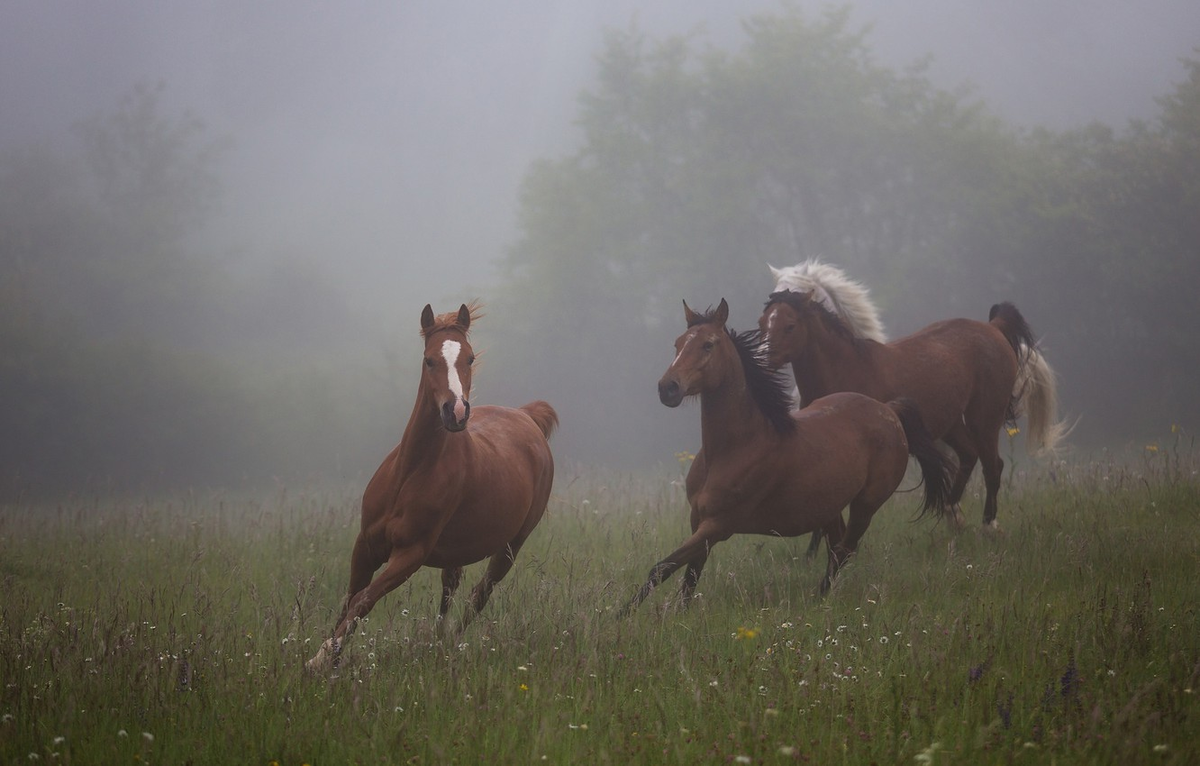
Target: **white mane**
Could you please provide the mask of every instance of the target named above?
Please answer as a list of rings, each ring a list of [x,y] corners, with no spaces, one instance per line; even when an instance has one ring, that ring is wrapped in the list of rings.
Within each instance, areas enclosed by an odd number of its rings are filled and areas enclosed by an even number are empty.
[[[860,283],[850,278],[839,268],[821,262],[816,258],[802,263],[781,269],[769,266],[776,283],[773,293],[788,290],[808,293],[830,311],[842,319],[853,334],[859,337],[885,343],[887,338],[877,309],[870,299],[868,289]]]

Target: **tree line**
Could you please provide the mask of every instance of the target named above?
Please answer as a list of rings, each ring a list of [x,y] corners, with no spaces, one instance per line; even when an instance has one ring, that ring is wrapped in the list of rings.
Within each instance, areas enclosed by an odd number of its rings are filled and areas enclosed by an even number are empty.
[[[726,297],[739,330],[752,326],[772,284],[767,269],[816,256],[837,264],[870,287],[893,338],[953,315],[985,319],[993,302],[1012,300],[1032,323],[1061,377],[1065,409],[1082,418],[1074,440],[1083,445],[1123,443],[1195,426],[1200,324],[1192,293],[1200,280],[1200,63],[1189,59],[1154,120],[1057,132],[1009,126],[970,94],[936,88],[921,61],[899,70],[875,62],[868,32],[851,26],[846,8],[811,16],[792,7],[744,20],[741,46],[718,49],[698,35],[652,38],[635,27],[610,31],[598,56],[597,76],[578,101],[579,148],[532,163],[520,191],[517,238],[507,249],[481,325],[491,342],[479,388],[489,401],[512,404],[545,397],[563,416],[555,449],[569,459],[639,466],[695,448],[696,416],[664,410],[653,391],[682,326],[681,298],[700,310]],[[112,111],[79,123],[72,158],[33,146],[0,155],[0,482],[7,492],[72,490],[105,482],[170,486],[334,474],[345,464],[369,465],[396,435],[400,419],[377,414],[405,411],[403,362],[324,281],[319,268],[283,267],[248,279],[231,268],[245,254],[215,251],[203,235],[221,203],[221,167],[236,149],[191,114],[164,115],[162,87],[138,87]]]
[[[234,148],[229,138],[214,137],[194,114],[171,115],[164,105],[165,85],[135,87],[109,112],[89,116],[74,126],[70,151],[33,143],[0,156],[0,402],[0,497],[109,488],[132,490],[269,481],[272,477],[337,476],[340,461],[354,462],[363,439],[378,449],[379,429],[369,414],[341,405],[351,394],[378,401],[391,390],[383,375],[357,375],[329,329],[357,326],[343,300],[329,292],[321,272],[295,265],[277,265],[247,277],[232,268],[245,254],[213,250],[205,236],[221,205],[223,163]]]
[[[765,264],[788,265],[814,256],[839,265],[870,287],[892,338],[957,315],[985,320],[993,302],[1012,300],[1033,324],[1061,378],[1065,409],[1081,419],[1074,442],[1089,447],[1168,434],[1173,425],[1190,426],[1200,388],[1192,360],[1200,358],[1200,318],[1191,295],[1200,276],[1200,61],[1184,61],[1184,79],[1160,101],[1159,117],[1119,130],[1099,124],[1062,132],[1009,126],[968,93],[947,92],[928,81],[923,61],[899,71],[875,63],[866,32],[851,27],[847,8],[812,17],[787,9],[744,21],[745,43],[735,51],[717,49],[689,36],[653,40],[636,29],[610,31],[599,59],[599,77],[579,100],[580,149],[568,156],[537,162],[525,178],[520,207],[520,236],[507,253],[502,315],[513,328],[505,354],[526,376],[560,381],[566,434],[572,410],[596,425],[629,415],[629,424],[657,422],[663,433],[642,428],[643,439],[658,456],[688,437],[657,415],[652,385],[670,359],[670,342],[682,329],[680,298],[702,308],[726,296],[741,330],[754,324],[771,285]],[[597,427],[581,440],[612,456],[631,453],[625,434]]]

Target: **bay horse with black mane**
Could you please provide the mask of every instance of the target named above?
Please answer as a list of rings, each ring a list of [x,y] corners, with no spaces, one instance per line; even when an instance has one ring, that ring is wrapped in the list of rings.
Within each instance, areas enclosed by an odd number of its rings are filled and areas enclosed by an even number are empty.
[[[905,475],[910,451],[916,457],[924,479],[924,510],[944,508],[952,466],[925,431],[916,408],[903,400],[885,404],[860,394],[841,393],[818,399],[801,411],[793,411],[785,382],[762,363],[757,331],[739,334],[725,328],[729,307],[723,298],[715,311],[695,313],[684,303],[687,330],[675,341],[676,356],[657,386],[662,403],[675,408],[688,396],[700,397],[702,444],[685,479],[693,533],[674,552],[653,566],[645,583],[623,610],[623,614],[642,602],[656,586],[680,568],[686,567],[680,595],[686,605],[693,593],[712,546],[738,533],[791,537],[824,530],[830,557],[820,589],[825,594],[841,566],[856,548],[873,515],[893,493]],[[842,509],[849,506],[848,522],[843,520]]]
[[[976,462],[981,463],[986,493],[983,514],[984,529],[999,529],[996,519],[1003,461],[999,453],[999,433],[1006,422],[1013,426],[1023,411],[1028,413],[1027,445],[1032,453],[1053,451],[1070,429],[1056,418],[1056,379],[1022,314],[1011,303],[999,303],[991,308],[988,323],[963,318],[940,321],[904,338],[885,343],[857,333],[837,307],[856,302],[861,314],[875,312],[864,295],[838,294],[840,285],[827,283],[799,291],[788,289],[772,292],[759,322],[768,364],[774,368],[791,364],[802,401],[808,402],[839,391],[858,392],[883,402],[902,397],[914,401],[932,437],[944,441],[958,457],[958,468],[949,499],[956,519],[961,518],[960,501]]]
[[[317,671],[336,661],[358,622],[385,596],[423,566],[442,569],[442,591],[438,623],[440,632],[465,566],[490,558],[482,578],[472,591],[459,631],[485,606],[494,587],[511,569],[516,555],[545,512],[553,481],[554,463],[547,439],[559,422],[554,409],[542,400],[515,409],[495,406],[469,406],[474,355],[467,333],[478,307],[463,304],[457,312],[436,316],[427,304],[420,317],[425,352],[416,400],[402,439],[376,471],[363,495],[360,531],[351,556],[349,589],[332,633],[306,667]]]

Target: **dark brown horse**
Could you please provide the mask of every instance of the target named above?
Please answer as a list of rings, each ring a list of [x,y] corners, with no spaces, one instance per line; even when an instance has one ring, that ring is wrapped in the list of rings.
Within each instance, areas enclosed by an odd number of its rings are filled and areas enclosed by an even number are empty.
[[[469,407],[474,354],[467,335],[475,308],[464,305],[457,312],[436,317],[428,304],[420,317],[424,348],[422,374],[414,407],[399,445],[387,456],[367,486],[362,503],[361,529],[352,552],[348,593],[331,636],[307,664],[310,670],[320,670],[338,657],[358,620],[368,614],[378,601],[424,565],[441,569],[443,589],[439,613],[440,630],[465,566],[490,557],[485,573],[473,590],[459,628],[460,632],[485,605],[495,585],[508,573],[520,548],[543,516],[550,494],[555,466],[547,439],[557,424],[557,415],[549,404],[537,400],[518,409],[491,406]]]
[[[959,318],[937,322],[907,337],[886,344],[857,336],[814,292],[773,292],[759,321],[769,366],[777,367],[791,363],[802,401],[807,402],[840,391],[858,392],[883,402],[902,397],[914,401],[929,432],[947,444],[958,456],[958,469],[950,497],[956,519],[961,517],[959,505],[968,480],[977,462],[981,462],[986,492],[983,516],[985,528],[996,529],[997,499],[1004,464],[999,454],[999,432],[1006,422],[1013,424],[1023,409],[1028,411],[1027,445],[1033,452],[1053,450],[1069,429],[1055,419],[1056,393],[1054,373],[1038,349],[1029,326],[1018,310],[1007,302],[992,307],[989,323]]]
[[[891,496],[904,477],[910,451],[917,457],[925,483],[924,509],[944,507],[952,467],[927,434],[914,407],[904,402],[882,403],[858,394],[842,393],[819,399],[798,413],[791,410],[790,397],[781,376],[769,371],[760,360],[757,332],[738,335],[725,328],[729,308],[723,299],[715,311],[699,315],[684,305],[688,328],[676,341],[676,357],[658,384],[661,402],[676,408],[686,396],[700,397],[702,445],[685,480],[693,533],[681,546],[651,569],[647,580],[625,608],[626,612],[646,598],[652,589],[681,567],[687,566],[681,594],[685,604],[693,592],[712,546],[738,533],[792,537],[823,529],[827,537],[830,556],[820,592],[826,592],[841,565],[852,554],[878,508]],[[848,524],[840,511],[849,505]]]

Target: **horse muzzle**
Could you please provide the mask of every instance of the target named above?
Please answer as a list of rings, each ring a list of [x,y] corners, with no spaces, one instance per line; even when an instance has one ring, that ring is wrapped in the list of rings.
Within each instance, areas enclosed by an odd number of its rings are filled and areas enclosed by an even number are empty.
[[[441,409],[441,416],[443,424],[447,431],[454,432],[460,432],[466,428],[470,413],[470,404],[464,399],[457,399],[452,402],[446,402]]]
[[[658,389],[660,401],[665,405],[673,408],[680,405],[684,397],[683,391],[677,380],[670,378],[664,378],[658,382]]]

